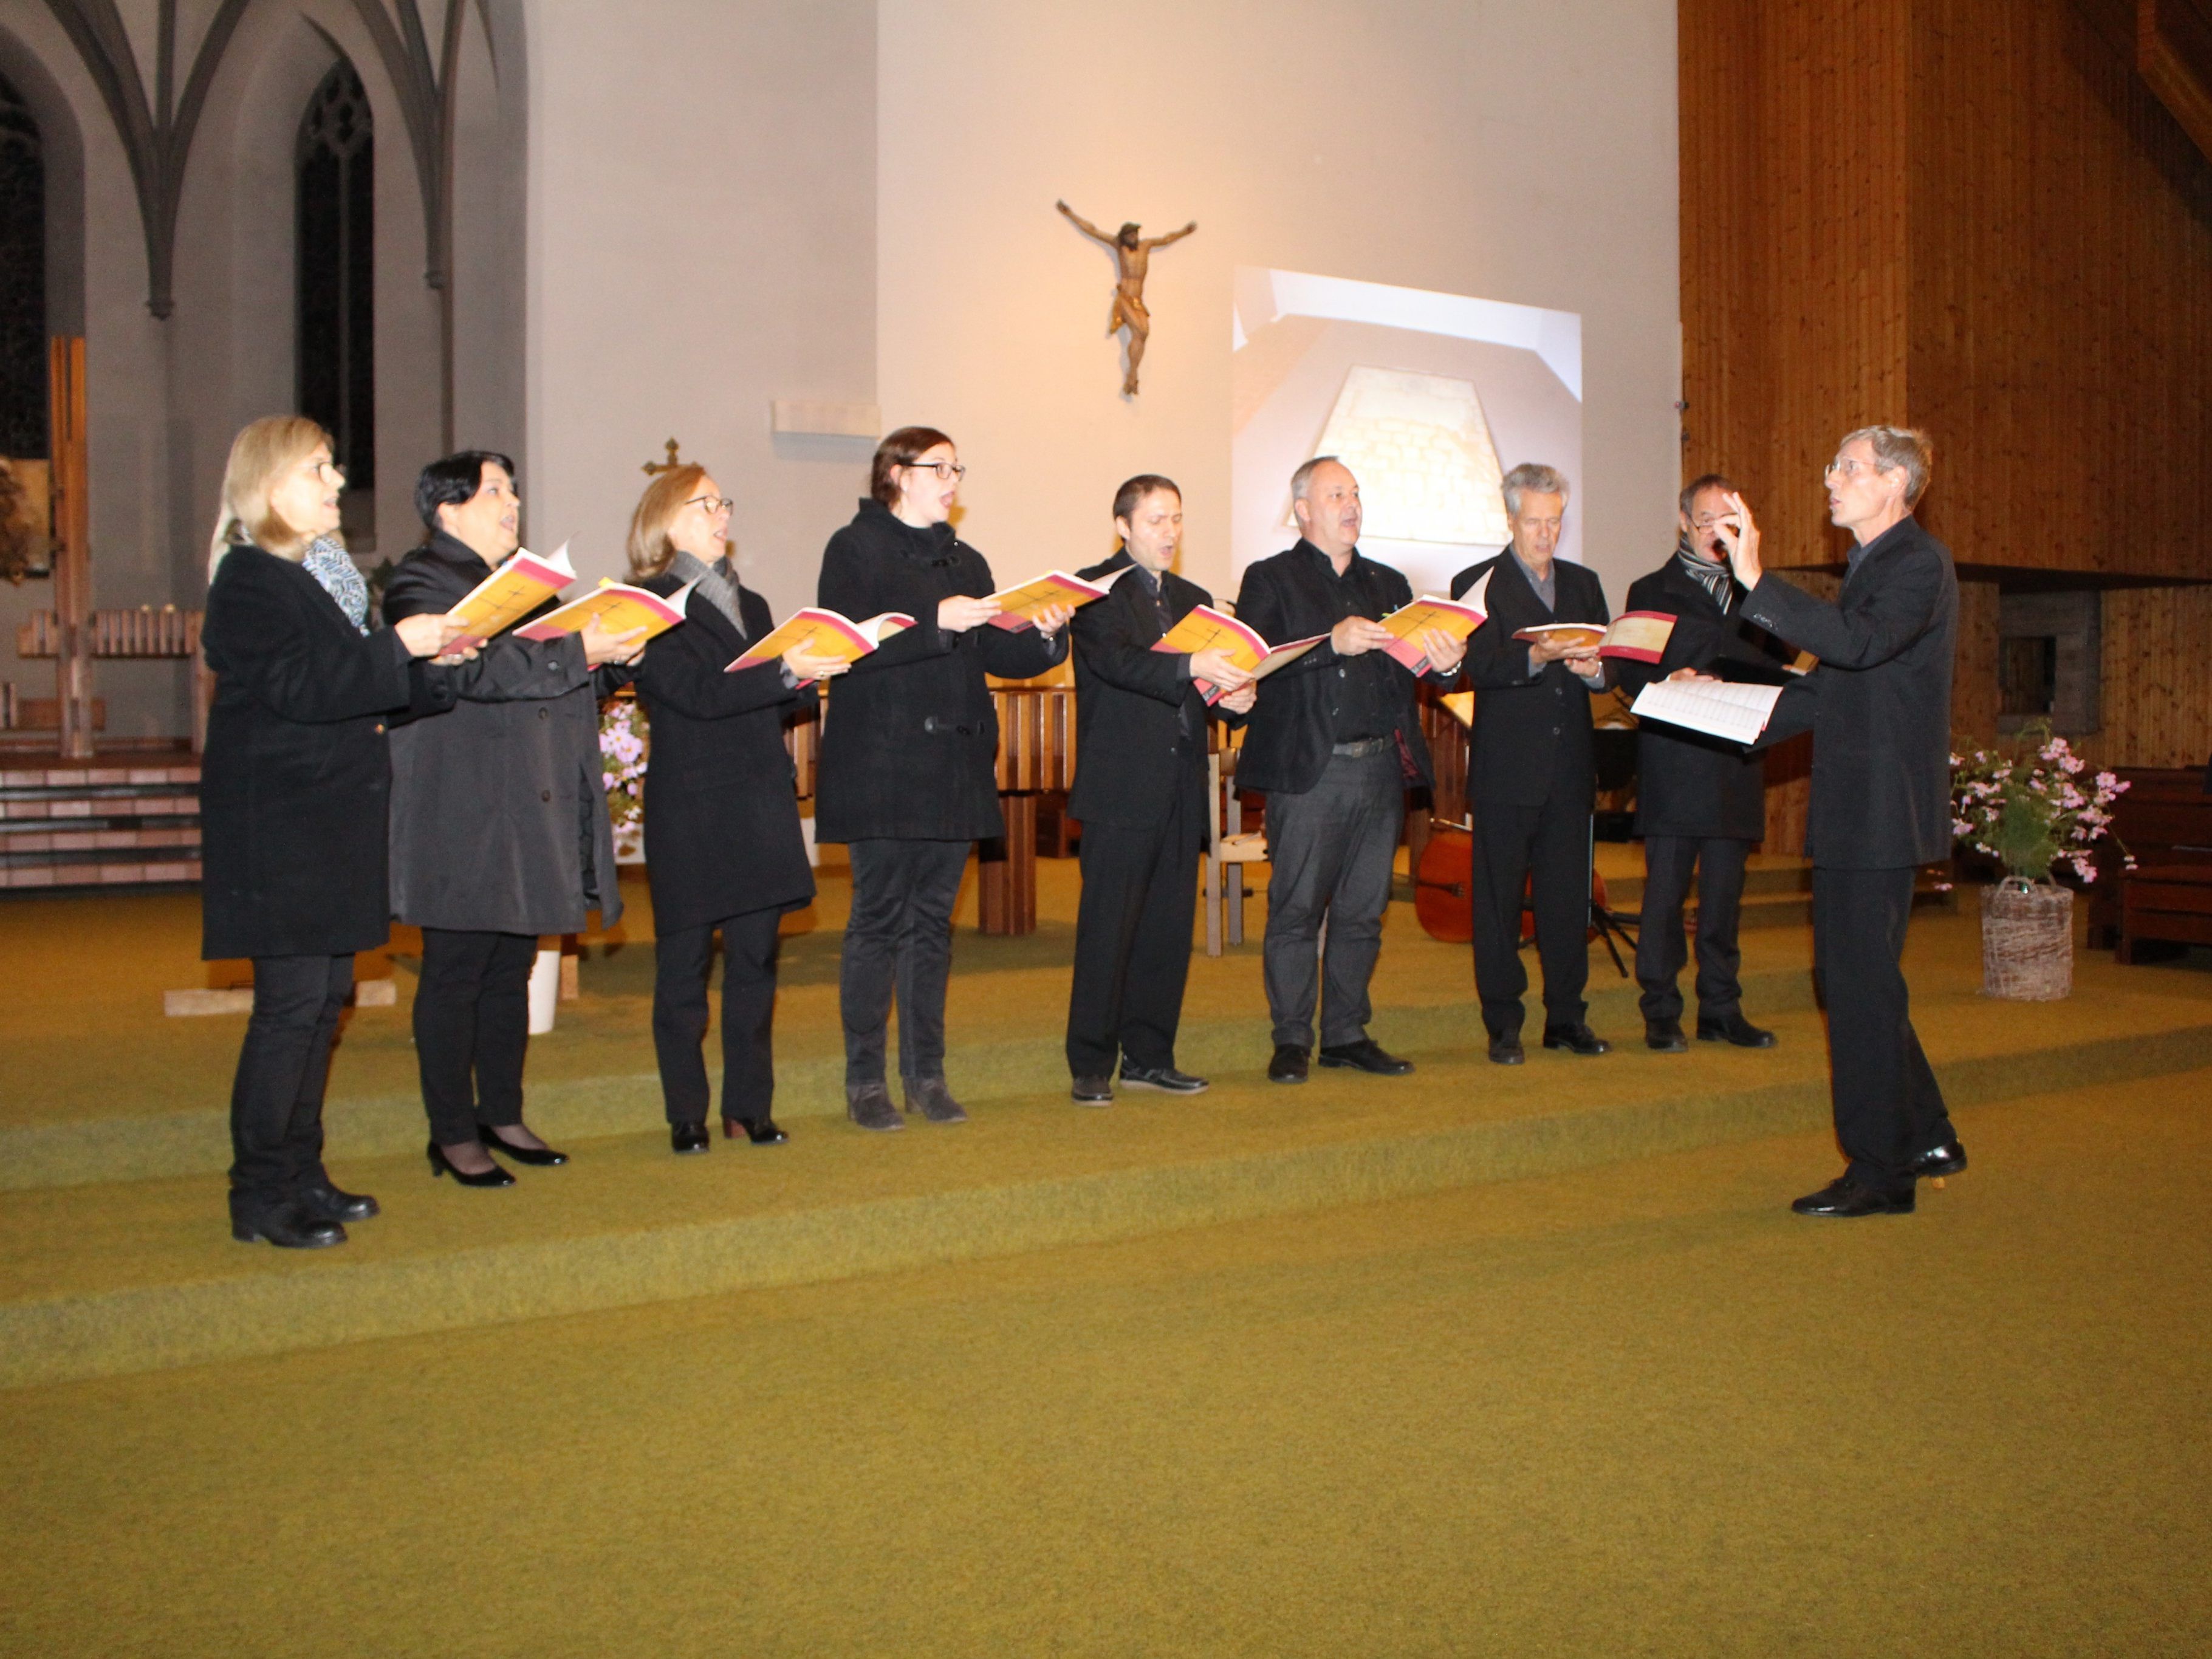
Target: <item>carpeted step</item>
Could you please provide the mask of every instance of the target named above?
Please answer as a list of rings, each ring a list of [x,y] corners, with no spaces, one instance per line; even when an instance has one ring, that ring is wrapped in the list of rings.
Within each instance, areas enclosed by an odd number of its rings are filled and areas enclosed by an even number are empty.
[[[1540,1174],[1821,1125],[1827,1113],[1825,1051],[1817,1013],[1803,1007],[1773,1017],[1783,1045],[1765,1053],[1699,1044],[1689,1055],[1659,1055],[1633,1046],[1595,1061],[1532,1049],[1526,1068],[1491,1067],[1465,1044],[1431,1052],[1408,1080],[1320,1070],[1304,1088],[1268,1086],[1248,1063],[1194,1099],[1128,1093],[1105,1111],[1073,1109],[1062,1091],[999,1098],[966,1127],[872,1136],[841,1123],[799,1122],[792,1146],[763,1152],[722,1142],[706,1158],[675,1158],[659,1133],[592,1143],[564,1170],[521,1170],[516,1188],[478,1193],[431,1181],[421,1159],[339,1163],[340,1181],[377,1193],[386,1211],[334,1253],[288,1254],[228,1242],[220,1179],[200,1176],[17,1192],[0,1207],[0,1384],[119,1373],[997,1255]],[[1956,976],[1917,999],[1920,1028],[1951,1100],[1960,1107],[2103,1081],[2181,1074],[2212,1051],[2212,997],[2153,976],[2105,987],[2091,1004],[2017,1005],[1983,1000]],[[1421,1011],[1382,1012],[1376,1032],[1387,1044],[1418,1049]]]

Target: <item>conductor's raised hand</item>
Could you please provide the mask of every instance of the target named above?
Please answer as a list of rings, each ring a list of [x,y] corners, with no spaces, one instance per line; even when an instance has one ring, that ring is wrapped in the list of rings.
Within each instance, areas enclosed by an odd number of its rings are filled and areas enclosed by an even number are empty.
[[[1332,647],[1339,656],[1352,657],[1389,646],[1395,642],[1395,636],[1377,622],[1353,615],[1340,621],[1331,631],[1329,637]]]
[[[1002,607],[998,600],[990,597],[977,598],[963,595],[951,595],[940,601],[936,616],[937,626],[945,632],[963,633],[984,623],[1000,613]]]
[[[813,653],[802,647],[798,647],[782,654],[781,662],[795,680],[801,684],[828,678],[845,673],[851,665],[846,659],[833,655]]]
[[[1729,510],[1715,523],[1736,579],[1747,589],[1756,586],[1764,572],[1759,556],[1760,533],[1750,509],[1740,494],[1729,492],[1723,496]]]
[[[1191,653],[1188,670],[1194,679],[1203,680],[1221,689],[1226,694],[1253,682],[1253,676],[1236,663],[1223,648],[1218,647]]]
[[[626,665],[634,662],[643,651],[647,630],[641,626],[612,633],[602,627],[600,618],[595,616],[589,618],[579,633],[584,645],[587,665],[594,667],[611,662]]]

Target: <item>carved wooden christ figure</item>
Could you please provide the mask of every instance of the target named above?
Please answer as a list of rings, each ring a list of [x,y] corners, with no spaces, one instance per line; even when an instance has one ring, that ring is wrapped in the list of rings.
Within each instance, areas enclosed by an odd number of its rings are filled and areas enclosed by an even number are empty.
[[[1197,228],[1194,221],[1176,231],[1158,238],[1140,238],[1139,223],[1126,222],[1117,233],[1110,236],[1073,212],[1062,199],[1054,204],[1079,229],[1113,250],[1119,276],[1109,313],[1109,335],[1126,327],[1127,333],[1124,396],[1135,396],[1139,390],[1138,374],[1149,333],[1150,318],[1142,296],[1152,251],[1190,235]]]

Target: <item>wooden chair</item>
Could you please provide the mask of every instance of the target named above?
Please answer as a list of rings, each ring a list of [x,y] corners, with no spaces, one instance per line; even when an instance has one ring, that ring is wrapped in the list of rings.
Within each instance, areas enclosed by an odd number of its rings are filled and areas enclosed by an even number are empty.
[[[1224,932],[1229,944],[1243,942],[1244,867],[1249,865],[1266,862],[1267,854],[1262,833],[1243,830],[1243,805],[1236,795],[1234,776],[1237,750],[1223,746],[1208,757],[1208,824],[1203,871],[1206,952],[1211,957],[1223,955]]]

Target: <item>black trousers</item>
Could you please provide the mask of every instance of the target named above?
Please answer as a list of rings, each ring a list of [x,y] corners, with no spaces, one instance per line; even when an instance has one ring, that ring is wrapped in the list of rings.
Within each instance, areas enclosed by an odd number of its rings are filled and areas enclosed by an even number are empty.
[[[848,1085],[884,1082],[888,1023],[896,1000],[899,1027],[899,1071],[903,1079],[942,1078],[945,1056],[944,1009],[950,972],[952,916],[971,842],[884,838],[849,842],[854,896],[841,956],[840,986]]]
[[[522,1122],[524,1064],[528,1040],[527,984],[539,946],[537,935],[423,927],[422,974],[413,1007],[413,1026],[422,1088],[433,1139],[444,1146],[478,1139],[480,1127],[510,1126]]]
[[[1532,897],[1547,1026],[1578,1024],[1585,1019],[1590,883],[1590,812],[1587,799],[1578,795],[1564,800],[1558,793],[1537,807],[1472,802],[1471,890],[1474,972],[1485,1026],[1492,1036],[1517,1035],[1524,1022],[1528,975],[1519,951],[1524,889]]]
[[[1680,1020],[1685,1006],[1676,979],[1688,959],[1683,912],[1694,871],[1698,901],[1696,993],[1700,1019],[1723,1019],[1741,1011],[1739,922],[1746,863],[1752,843],[1740,839],[1652,836],[1645,839],[1646,872],[1636,954],[1636,975],[1642,988],[1641,1008],[1645,1020]]]
[[[1835,1130],[1853,1179],[1882,1192],[1911,1188],[1903,1169],[1912,1157],[1955,1138],[1941,1091],[1911,1022],[1908,988],[1900,965],[1912,898],[1914,870],[1853,870],[1816,867],[1813,873],[1815,975],[1827,1015]]]
[[[653,1030],[667,1119],[671,1124],[703,1124],[712,1097],[702,1048],[708,1023],[708,994],[714,934],[721,934],[724,961],[721,1012],[723,1067],[722,1116],[726,1119],[758,1119],[770,1116],[775,1086],[771,1035],[776,985],[779,910],[764,909],[656,936]]]
[[[1082,880],[1066,1036],[1066,1053],[1072,1074],[1078,1076],[1110,1076],[1118,1058],[1143,1069],[1171,1067],[1190,956],[1201,827],[1189,810],[1186,792],[1179,789],[1164,821],[1146,829],[1085,823],[1080,849]]]
[[[343,1006],[353,986],[354,956],[279,956],[254,957],[254,998],[234,1079],[230,1115],[234,1161],[229,1172],[232,1213],[238,1218],[262,1217],[297,1196],[304,1187],[325,1182],[321,1116],[329,1061]]]
[[[1395,744],[1367,756],[1332,755],[1320,780],[1304,793],[1273,793],[1267,798],[1266,833],[1270,866],[1263,964],[1274,1043],[1311,1050],[1318,999],[1322,1045],[1340,1046],[1364,1040],[1371,1013],[1369,994],[1404,817],[1404,777]],[[1325,949],[1320,945],[1323,920],[1328,923]]]

